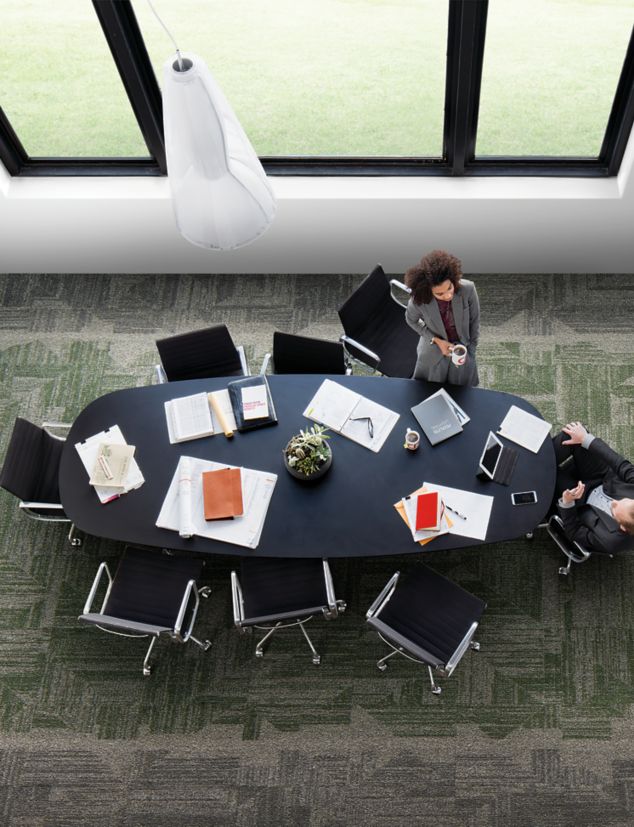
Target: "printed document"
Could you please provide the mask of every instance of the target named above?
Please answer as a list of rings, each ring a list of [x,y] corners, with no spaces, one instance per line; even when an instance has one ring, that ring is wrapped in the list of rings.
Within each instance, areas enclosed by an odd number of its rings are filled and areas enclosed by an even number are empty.
[[[485,541],[493,502],[493,496],[483,495],[433,483],[425,482],[424,486],[426,490],[434,490],[439,492],[451,517],[453,524],[449,530],[450,533]]]
[[[86,470],[90,477],[95,466],[102,445],[106,444],[127,445],[126,441],[118,425],[114,425],[109,428],[75,444],[76,449]],[[95,491],[102,504],[118,498],[122,494],[140,487],[145,481],[136,460],[132,456],[128,469],[127,475],[123,483],[123,488],[113,491],[112,487],[95,486]]]
[[[550,432],[552,424],[512,404],[504,419],[497,433],[535,453],[538,452],[546,437]]]
[[[225,432],[213,412],[206,392],[200,393],[169,400],[164,403],[168,433],[170,444],[178,443]],[[224,389],[211,394],[219,405],[230,429],[234,431],[237,429],[228,391]]]
[[[375,452],[380,450],[399,418],[399,414],[327,378],[322,384],[304,412],[304,416],[322,424],[334,431]]]
[[[192,457],[181,457],[167,492],[163,505],[156,521],[157,527],[177,531],[181,531],[181,506],[179,502],[181,473],[181,463],[188,463],[191,481],[189,493],[191,512],[186,508],[184,512],[190,516],[192,533],[201,536],[255,549],[259,542],[269,504],[277,479],[277,474],[245,468],[241,468],[242,493],[244,508],[244,515],[225,520],[205,521],[204,511],[202,476],[203,471],[214,471],[233,466]]]

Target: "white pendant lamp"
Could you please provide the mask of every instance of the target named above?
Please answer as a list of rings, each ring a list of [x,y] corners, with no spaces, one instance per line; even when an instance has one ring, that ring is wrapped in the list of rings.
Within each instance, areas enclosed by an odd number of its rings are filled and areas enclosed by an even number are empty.
[[[177,48],[177,54],[165,63],[163,79],[163,114],[167,168],[177,226],[182,236],[192,243],[208,249],[231,250],[251,243],[268,229],[275,215],[276,203],[269,181],[256,153],[225,96],[202,59],[193,54],[181,54]]]

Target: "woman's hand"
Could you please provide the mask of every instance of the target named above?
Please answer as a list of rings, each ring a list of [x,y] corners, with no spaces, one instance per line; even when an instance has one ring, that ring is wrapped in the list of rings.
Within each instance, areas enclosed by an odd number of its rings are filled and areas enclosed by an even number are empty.
[[[452,345],[446,340],[442,339],[438,337],[432,337],[432,344],[435,344],[439,349],[444,357],[448,357],[451,355]]]
[[[575,501],[580,499],[583,495],[585,490],[585,485],[580,480],[576,487],[571,489],[567,489],[562,492],[562,499],[564,504],[568,505]]]

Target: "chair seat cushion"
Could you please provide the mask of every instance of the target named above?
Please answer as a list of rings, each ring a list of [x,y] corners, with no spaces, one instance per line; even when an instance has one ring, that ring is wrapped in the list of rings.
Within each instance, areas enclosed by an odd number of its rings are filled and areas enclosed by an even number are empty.
[[[246,558],[242,559],[240,581],[243,597],[245,618],[270,618],[291,613],[308,614],[305,610],[326,607],[328,604],[322,560],[318,558],[297,559],[279,558]]]
[[[410,641],[419,649],[430,653],[435,663],[446,664],[461,643],[472,624],[479,620],[486,606],[485,602],[426,566],[422,565],[406,578],[400,579],[392,596],[378,616],[383,625],[382,634],[389,636],[389,629],[394,630],[400,638]]]
[[[183,556],[166,555],[158,551],[133,548],[128,548],[117,569],[109,598],[103,610],[104,614],[141,623],[173,628],[189,579],[198,580],[201,576],[203,564],[200,560]]]

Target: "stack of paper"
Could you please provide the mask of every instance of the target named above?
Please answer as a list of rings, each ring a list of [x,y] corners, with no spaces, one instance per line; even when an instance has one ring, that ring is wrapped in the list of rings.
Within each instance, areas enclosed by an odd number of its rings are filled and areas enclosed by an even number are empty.
[[[418,501],[419,495],[429,493],[431,490],[424,485],[394,505],[398,513],[411,530],[413,539],[421,545],[425,545],[435,538],[449,532],[452,525],[452,521],[447,514],[446,509],[442,509],[440,517],[440,526],[438,530],[428,529],[416,530],[416,524]]]
[[[100,454],[103,450],[103,446],[118,445],[128,445],[118,425],[115,425],[83,441],[76,443],[75,447],[90,478],[94,480],[93,474]],[[105,503],[117,498],[122,494],[140,487],[145,480],[135,459],[130,457],[125,476],[120,487],[104,486],[95,485],[95,490],[101,503]]]
[[[399,418],[399,414],[327,378],[322,384],[304,412],[304,416],[318,422],[376,453],[380,450]]]
[[[241,468],[243,514],[232,519],[220,519],[209,522],[205,521],[202,477],[203,473],[227,468],[226,464],[190,457],[181,457],[167,492],[163,505],[156,521],[158,527],[181,532],[180,516],[181,512],[180,498],[183,494],[179,487],[183,462],[189,466],[190,488],[184,495],[190,498],[189,505],[184,512],[189,515],[191,533],[201,536],[255,549],[259,542],[269,504],[277,479],[277,475],[246,468]]]
[[[512,405],[501,423],[498,433],[532,452],[537,453],[546,437],[550,432],[552,424],[516,406]]]

